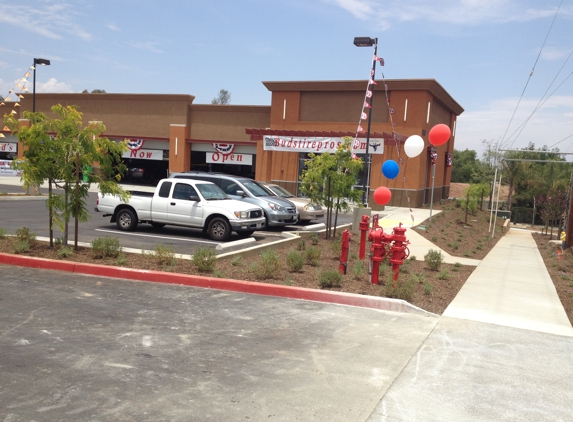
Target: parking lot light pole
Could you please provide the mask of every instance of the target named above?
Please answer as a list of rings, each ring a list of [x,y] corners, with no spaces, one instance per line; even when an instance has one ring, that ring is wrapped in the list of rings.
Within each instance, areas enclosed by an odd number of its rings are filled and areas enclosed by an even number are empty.
[[[366,167],[363,178],[363,203],[365,207],[368,207],[369,197],[369,189],[371,165],[371,157],[369,147],[370,136],[372,116],[373,95],[371,95],[369,105],[370,105],[368,118],[366,138]],[[375,74],[378,38],[362,37],[354,37],[354,44],[358,47],[369,47],[374,46],[374,55],[371,74],[371,79],[374,83],[375,77]],[[374,88],[374,84],[372,83],[371,91],[373,94]]]
[[[33,110],[31,111],[35,112],[36,106],[36,67],[37,65],[48,66],[50,65],[50,60],[39,58],[34,58],[33,65],[34,74],[33,75]]]

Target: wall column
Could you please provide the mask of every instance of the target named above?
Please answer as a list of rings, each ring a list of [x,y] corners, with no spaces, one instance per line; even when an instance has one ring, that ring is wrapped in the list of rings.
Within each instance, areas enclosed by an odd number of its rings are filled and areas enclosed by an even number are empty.
[[[17,150],[18,148],[17,154],[17,158],[19,159],[23,159],[24,157],[24,151],[25,149],[22,143],[18,139],[18,145]],[[27,119],[20,119],[18,120],[19,124],[19,127],[27,127],[29,128],[31,126],[31,122]]]
[[[187,125],[181,124],[171,124],[170,127],[169,156],[169,173],[189,171],[191,162],[191,144],[186,142],[188,131]]]

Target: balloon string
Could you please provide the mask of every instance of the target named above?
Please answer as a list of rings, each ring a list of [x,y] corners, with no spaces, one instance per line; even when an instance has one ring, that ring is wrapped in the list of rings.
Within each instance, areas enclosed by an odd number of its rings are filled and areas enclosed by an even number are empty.
[[[385,96],[388,109],[389,117],[391,124],[392,132],[392,136],[394,140],[398,158],[398,162],[403,165],[404,161],[400,155],[400,146],[395,129],[395,124],[393,120],[393,114],[392,109],[390,105],[390,100],[388,90],[388,85],[386,84],[384,72],[380,71],[384,88]],[[403,174],[403,189],[406,193],[408,205],[411,215],[412,223],[412,227],[414,222],[414,217],[413,212],[411,207],[411,203],[408,191],[406,188],[406,172],[407,164],[405,164],[403,171],[401,166],[400,170]]]

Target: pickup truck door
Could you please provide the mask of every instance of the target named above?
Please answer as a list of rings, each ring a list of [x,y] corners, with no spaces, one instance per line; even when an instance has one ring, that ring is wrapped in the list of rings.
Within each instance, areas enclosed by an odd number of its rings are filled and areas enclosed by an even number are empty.
[[[201,199],[194,187],[183,182],[184,183],[175,183],[175,184],[168,208],[168,219],[169,223],[190,226],[203,227],[203,204]],[[199,198],[199,200],[192,200],[191,197]]]
[[[157,187],[158,191],[156,195],[154,196],[151,207],[151,217],[154,222],[168,223],[168,212],[171,200],[170,195],[171,188],[173,183],[169,181],[163,181],[161,185]]]

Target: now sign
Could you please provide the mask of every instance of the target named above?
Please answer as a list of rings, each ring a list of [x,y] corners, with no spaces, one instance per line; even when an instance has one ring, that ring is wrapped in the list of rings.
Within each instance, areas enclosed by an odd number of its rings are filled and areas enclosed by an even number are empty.
[[[140,149],[138,150],[129,150],[123,153],[122,158],[131,158],[151,160],[163,160],[163,151],[161,150]]]
[[[247,165],[252,165],[252,154],[222,154],[218,152],[213,153],[206,153],[206,163],[228,164]]]

